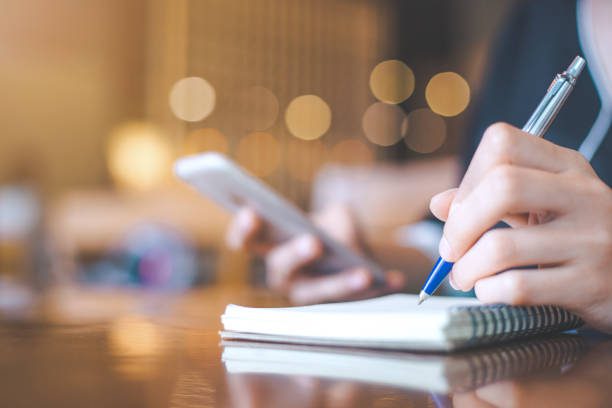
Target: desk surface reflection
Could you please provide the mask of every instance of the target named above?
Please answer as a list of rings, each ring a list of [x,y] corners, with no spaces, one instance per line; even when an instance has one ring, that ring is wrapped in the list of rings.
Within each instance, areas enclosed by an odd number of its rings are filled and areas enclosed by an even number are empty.
[[[612,339],[582,333],[568,342],[552,339],[554,346],[547,349],[537,344],[526,352],[524,346],[506,353],[505,357],[492,357],[493,364],[501,364],[512,355],[514,368],[481,373],[471,388],[466,381],[444,381],[459,364],[437,364],[438,357],[425,356],[426,361],[436,361],[435,365],[414,365],[416,359],[402,355],[378,355],[372,352],[348,356],[344,351],[336,354],[331,350],[313,350],[320,354],[304,354],[302,349],[297,350],[301,360],[292,361],[294,354],[283,353],[282,362],[291,372],[260,364],[262,353],[240,355],[250,361],[247,369],[235,370],[225,366],[221,356],[228,346],[222,347],[218,335],[220,313],[229,302],[260,306],[278,306],[281,301],[256,290],[225,290],[217,288],[173,296],[136,293],[65,291],[47,296],[36,311],[20,319],[4,320],[0,326],[0,398],[2,406],[21,407],[39,406],[58,407],[196,407],[406,407],[576,406],[587,407],[612,406]],[[538,364],[534,363],[533,350],[549,354]],[[318,361],[333,361],[338,362],[323,371]],[[268,363],[279,355],[267,353]],[[404,381],[401,374],[405,368],[406,375],[411,381]],[[356,364],[353,375],[348,364]],[[436,384],[431,383],[431,375],[436,375]],[[389,378],[393,366],[394,378]]]

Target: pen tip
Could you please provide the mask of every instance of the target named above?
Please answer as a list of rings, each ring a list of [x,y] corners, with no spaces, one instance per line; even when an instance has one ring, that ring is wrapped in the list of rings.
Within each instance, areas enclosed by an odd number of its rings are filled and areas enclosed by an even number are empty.
[[[417,305],[421,305],[430,295],[429,295],[423,291],[421,291],[420,295],[419,293],[418,301]]]
[[[566,70],[566,72],[574,78],[576,78],[579,76],[586,64],[586,61],[580,56],[576,56],[575,58]]]

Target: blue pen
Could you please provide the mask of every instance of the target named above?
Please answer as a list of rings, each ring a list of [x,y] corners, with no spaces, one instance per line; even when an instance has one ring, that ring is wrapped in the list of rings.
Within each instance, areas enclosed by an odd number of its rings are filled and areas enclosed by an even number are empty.
[[[530,118],[525,125],[522,130],[535,136],[540,137],[546,132],[567,99],[574,87],[576,80],[582,71],[586,63],[582,57],[577,56],[563,73],[557,75],[549,87],[545,95]],[[418,302],[419,305],[428,298],[432,296],[452,269],[454,263],[446,261],[441,256],[433,267],[419,295]]]

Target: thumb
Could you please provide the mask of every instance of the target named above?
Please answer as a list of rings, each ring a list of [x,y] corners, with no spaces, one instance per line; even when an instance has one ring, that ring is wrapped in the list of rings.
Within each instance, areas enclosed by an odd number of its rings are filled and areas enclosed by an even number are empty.
[[[315,224],[328,233],[331,237],[355,250],[359,250],[359,232],[354,218],[348,205],[338,203],[338,204],[329,205],[320,212],[313,215],[312,218]]]

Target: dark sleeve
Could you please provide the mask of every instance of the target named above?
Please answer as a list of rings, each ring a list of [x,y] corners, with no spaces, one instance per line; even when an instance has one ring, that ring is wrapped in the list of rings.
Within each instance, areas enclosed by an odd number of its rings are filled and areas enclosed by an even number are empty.
[[[577,33],[575,0],[541,0],[520,2],[513,10],[493,42],[482,87],[473,105],[462,152],[465,165],[469,163],[487,127],[500,120],[521,128],[539,102],[556,73],[566,67],[574,56],[581,53]],[[559,144],[575,148],[586,130],[575,128],[575,123],[567,123],[578,118],[576,113],[569,114],[562,112],[553,125],[547,136]],[[586,100],[587,96],[575,96],[587,92],[586,80],[580,78],[581,83],[566,105],[578,105]],[[589,123],[585,119],[579,123]]]
[[[503,94],[514,93],[510,83],[516,83],[518,79],[513,77],[513,73],[507,64],[517,58],[520,32],[526,18],[526,11],[524,6],[517,6],[511,13],[492,44],[489,54],[485,73],[480,91],[476,96],[474,103],[470,111],[471,115],[466,131],[465,140],[461,154],[466,169],[481,139],[482,134],[491,123],[501,120],[512,123],[511,119],[507,113],[507,105],[498,95]],[[515,118],[515,126],[518,118]]]

